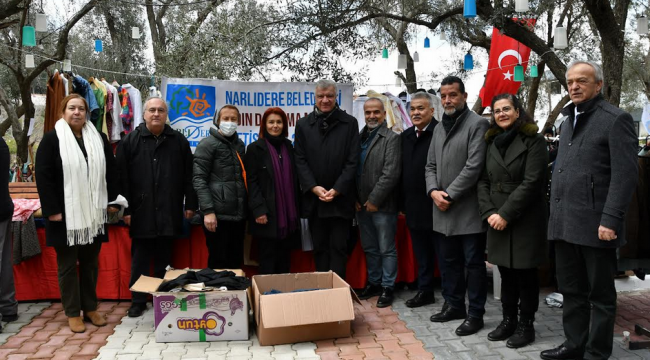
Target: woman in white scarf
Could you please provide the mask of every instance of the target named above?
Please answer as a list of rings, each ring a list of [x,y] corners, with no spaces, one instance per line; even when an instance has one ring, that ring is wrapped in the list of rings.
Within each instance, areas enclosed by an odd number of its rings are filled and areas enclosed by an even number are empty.
[[[57,252],[58,277],[62,303],[72,332],[85,332],[84,319],[97,326],[106,326],[106,320],[97,311],[97,301],[96,290],[101,243],[108,240],[106,228],[107,212],[115,212],[119,209],[107,203],[118,196],[118,176],[112,149],[105,135],[98,132],[93,124],[86,121],[88,105],[85,99],[77,94],[72,94],[63,99],[61,104],[62,118],[56,122],[55,129],[45,134],[38,148],[36,160],[36,168],[38,172],[37,188],[41,202],[43,215],[46,219],[46,241],[48,246],[53,246]],[[84,317],[80,316],[82,310]]]

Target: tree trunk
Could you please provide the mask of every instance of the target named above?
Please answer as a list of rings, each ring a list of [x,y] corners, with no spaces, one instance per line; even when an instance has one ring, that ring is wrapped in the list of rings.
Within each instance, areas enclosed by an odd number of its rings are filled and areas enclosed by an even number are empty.
[[[553,125],[560,114],[565,105],[569,102],[570,98],[568,94],[567,94],[557,103],[549,115],[546,122],[544,126],[544,130],[548,127]]]
[[[539,89],[542,77],[544,73],[545,67],[545,62],[541,61],[538,65],[538,76],[533,79],[531,86],[529,90],[529,94],[526,108],[529,115],[534,118],[536,107],[537,100],[539,96]]]
[[[22,132],[20,132],[20,129],[12,130],[16,143],[17,149],[16,154],[23,164],[28,160],[28,147],[29,139],[27,135],[30,127],[30,122],[35,114],[35,110],[31,95],[31,82],[23,82],[20,86],[21,99],[25,109]]]

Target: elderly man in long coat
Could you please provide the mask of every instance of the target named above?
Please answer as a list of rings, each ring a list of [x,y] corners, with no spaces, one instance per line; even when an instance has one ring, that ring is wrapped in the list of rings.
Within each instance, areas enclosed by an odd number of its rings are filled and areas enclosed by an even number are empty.
[[[569,117],[562,124],[559,150],[552,177],[548,238],[555,242],[558,285],[563,297],[563,323],[566,341],[556,348],[541,352],[541,359],[606,359],[611,355],[613,343],[613,333],[616,310],[616,292],[614,279],[617,269],[616,249],[625,244],[624,218],[636,186],[638,173],[637,154],[638,141],[634,130],[632,116],[608,103],[600,93],[603,86],[603,72],[597,64],[585,61],[569,64],[566,79],[572,103],[562,112]]]

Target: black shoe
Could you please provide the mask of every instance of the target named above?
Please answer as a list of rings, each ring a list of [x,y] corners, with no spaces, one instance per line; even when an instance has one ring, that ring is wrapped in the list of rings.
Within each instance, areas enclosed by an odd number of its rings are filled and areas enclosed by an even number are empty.
[[[357,295],[360,300],[366,300],[373,297],[381,295],[383,291],[382,286],[369,283],[357,294]]]
[[[5,322],[12,322],[17,320],[18,318],[18,314],[14,314],[10,315],[2,315],[2,321]]]
[[[534,342],[535,338],[535,330],[533,325],[534,319],[520,319],[517,327],[514,333],[508,340],[506,344],[507,348],[520,348]]]
[[[518,324],[516,315],[512,316],[508,316],[504,315],[502,322],[497,326],[497,328],[488,334],[488,340],[493,341],[500,341],[505,340],[512,336],[517,328]]]
[[[383,308],[391,305],[394,299],[393,290],[393,289],[388,287],[384,287],[382,293],[377,302],[376,307],[381,308]]]
[[[405,305],[410,308],[415,308],[435,303],[435,298],[433,292],[418,291],[418,293],[412,298],[406,301]]]
[[[456,329],[455,333],[459,336],[464,336],[471,335],[476,333],[484,327],[484,323],[482,318],[477,318],[468,316],[462,324]]]
[[[146,304],[147,303],[132,303],[131,307],[128,309],[127,313],[128,317],[137,317],[141,316],[146,309],[147,309]]]
[[[447,322],[453,320],[462,319],[466,319],[466,314],[465,310],[454,309],[450,305],[445,309],[443,305],[443,310],[440,312],[431,316],[430,319],[433,322]]]
[[[541,359],[550,360],[565,360],[578,359],[582,359],[582,355],[579,351],[575,350],[571,350],[566,347],[562,344],[556,348],[542,351],[540,354]]]

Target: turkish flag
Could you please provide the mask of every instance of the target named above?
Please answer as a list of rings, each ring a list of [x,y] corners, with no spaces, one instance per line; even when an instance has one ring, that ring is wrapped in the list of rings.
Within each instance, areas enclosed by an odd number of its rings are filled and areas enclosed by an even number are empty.
[[[497,28],[493,28],[490,53],[485,83],[479,94],[483,107],[489,107],[494,96],[504,93],[516,94],[522,82],[514,81],[514,67],[519,64],[523,65],[524,71],[526,71],[531,50],[516,40],[507,36],[501,34]],[[515,21],[532,29],[535,23],[536,19],[512,19]]]

